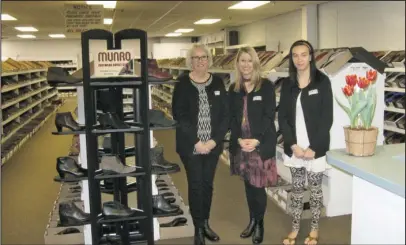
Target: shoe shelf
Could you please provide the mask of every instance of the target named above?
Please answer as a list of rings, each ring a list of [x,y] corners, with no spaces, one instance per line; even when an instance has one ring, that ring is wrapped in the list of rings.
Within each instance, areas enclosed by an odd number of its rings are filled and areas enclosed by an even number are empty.
[[[48,103],[38,110],[39,111],[34,112],[26,119],[14,129],[13,129],[6,135],[2,137],[1,144],[1,148],[2,164],[6,163],[22,146],[25,142],[35,134],[42,126],[58,109],[62,105],[53,106],[55,105],[48,105]]]
[[[404,64],[394,64],[398,67],[388,68],[385,69],[386,76],[385,85],[384,92],[385,90],[385,105],[386,103],[384,118],[384,128],[385,144],[391,144],[404,143],[405,141],[405,84],[405,69]],[[390,55],[389,51],[387,55],[383,56],[381,60]]]

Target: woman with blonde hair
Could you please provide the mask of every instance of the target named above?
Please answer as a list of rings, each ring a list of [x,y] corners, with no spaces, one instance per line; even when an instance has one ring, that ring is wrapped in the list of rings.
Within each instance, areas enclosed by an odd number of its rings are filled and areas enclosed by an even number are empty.
[[[191,69],[190,73],[179,77],[174,89],[172,104],[172,108],[173,118],[178,122],[178,126],[176,130],[176,149],[185,167],[188,184],[188,196],[191,214],[195,228],[194,245],[200,245],[205,244],[205,238],[217,242],[220,238],[210,227],[208,222],[210,213],[213,189],[213,184],[217,163],[222,150],[224,137],[228,130],[229,122],[229,115],[226,91],[225,86],[221,78],[210,73],[208,70],[212,63],[212,58],[210,53],[204,45],[200,44],[195,44],[188,52],[186,60],[187,66]]]
[[[236,60],[236,70],[237,80],[230,86],[229,93],[230,119],[231,136],[230,137],[230,160],[231,174],[238,175],[244,180],[245,186],[246,197],[248,205],[250,218],[249,224],[241,234],[240,238],[247,238],[251,236],[254,244],[259,244],[263,242],[264,227],[263,218],[265,213],[267,201],[267,197],[265,188],[276,185],[277,179],[277,175],[275,155],[277,139],[274,121],[275,120],[276,100],[275,92],[273,84],[267,79],[261,78],[260,69],[260,62],[256,51],[250,47],[245,47],[239,49]]]

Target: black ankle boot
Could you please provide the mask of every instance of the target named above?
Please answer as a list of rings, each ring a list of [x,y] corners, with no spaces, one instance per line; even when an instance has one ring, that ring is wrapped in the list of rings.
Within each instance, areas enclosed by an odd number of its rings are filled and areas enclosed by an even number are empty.
[[[219,241],[220,239],[218,235],[211,229],[208,223],[208,220],[205,220],[204,223],[204,227],[203,225],[204,231],[204,233],[205,237],[211,241]]]
[[[264,226],[263,219],[257,221],[254,227],[254,231],[252,237],[252,241],[254,244],[258,244],[262,243],[263,239],[264,231]]]
[[[204,231],[203,227],[199,228],[195,228],[194,241],[194,245],[205,245],[205,238]]]
[[[257,221],[253,218],[251,218],[249,223],[247,227],[242,232],[240,235],[241,238],[247,238],[251,236],[254,231],[255,226],[256,222]]]

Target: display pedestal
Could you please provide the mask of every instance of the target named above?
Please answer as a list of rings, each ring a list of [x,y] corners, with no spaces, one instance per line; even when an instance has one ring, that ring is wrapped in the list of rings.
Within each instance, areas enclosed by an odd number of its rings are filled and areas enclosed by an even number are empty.
[[[370,157],[356,157],[350,156],[342,149],[329,151],[327,154],[327,161],[336,168],[346,172],[348,178],[352,179],[351,183],[352,193],[352,204],[351,244],[405,244],[405,238],[404,234],[405,228],[405,160],[404,154],[405,144],[394,144],[392,145],[378,146],[375,155]]]

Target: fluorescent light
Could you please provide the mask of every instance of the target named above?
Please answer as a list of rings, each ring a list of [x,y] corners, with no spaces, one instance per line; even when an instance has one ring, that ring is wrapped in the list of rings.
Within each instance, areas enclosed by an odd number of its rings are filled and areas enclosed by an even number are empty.
[[[17,19],[10,15],[6,14],[1,14],[1,20],[4,21],[8,21],[17,20]]]
[[[109,25],[111,25],[113,23],[113,19],[109,18],[104,18],[104,24]]]
[[[38,30],[36,28],[32,27],[15,27],[15,29],[23,32],[37,32]]]
[[[105,9],[106,8],[113,9],[116,7],[116,2],[118,1],[87,1],[85,2],[89,5],[103,5]]]
[[[183,34],[181,33],[169,33],[164,36],[171,37],[175,37],[180,36]]]
[[[178,29],[174,32],[177,33],[188,33],[194,31],[194,29]]]
[[[228,9],[253,9],[266,4],[270,3],[272,1],[242,1],[229,7]]]
[[[20,34],[22,35],[17,35],[17,37],[22,38],[28,38],[26,39],[31,38],[36,38],[36,36],[29,34]]]
[[[195,24],[213,24],[220,21],[222,19],[202,19],[200,20],[193,23]]]
[[[49,37],[54,38],[64,38],[67,37],[63,34],[49,34]]]

